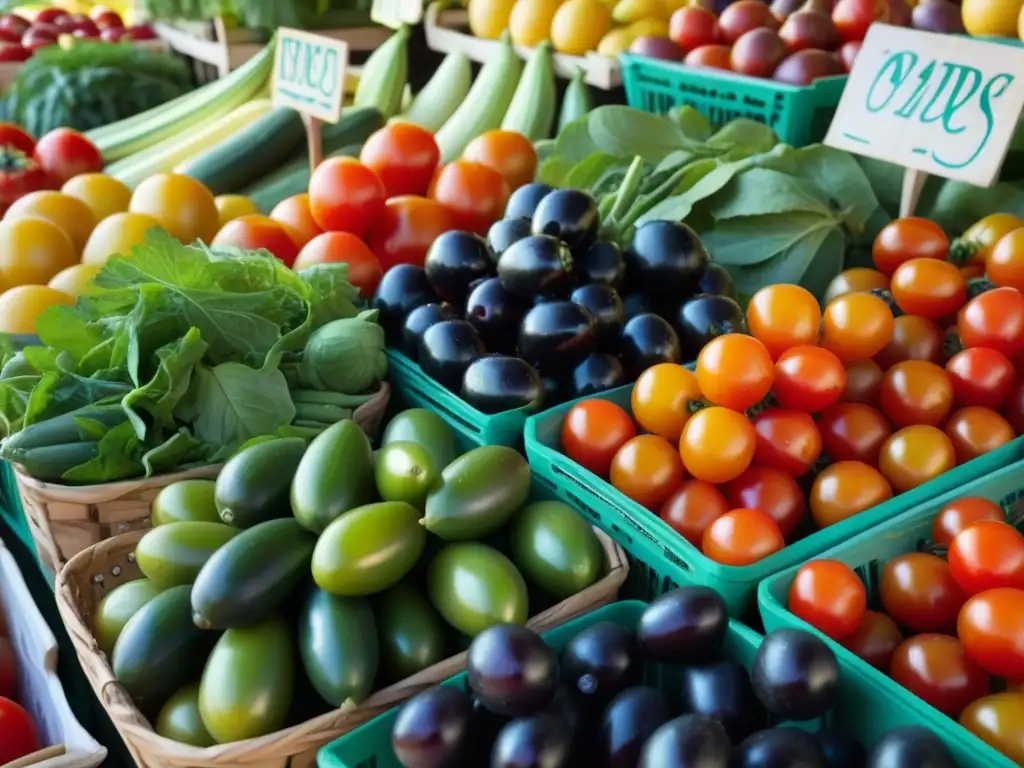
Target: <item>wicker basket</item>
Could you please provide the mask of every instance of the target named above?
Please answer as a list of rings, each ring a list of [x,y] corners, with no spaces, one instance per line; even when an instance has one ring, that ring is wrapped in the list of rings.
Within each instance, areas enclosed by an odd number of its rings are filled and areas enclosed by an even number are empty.
[[[42,563],[56,574],[72,556],[99,542],[122,533],[150,527],[150,504],[163,487],[178,481],[195,478],[215,478],[221,465],[209,466],[151,478],[85,486],[70,486],[39,481],[31,477],[14,464],[15,479],[27,521]],[[354,411],[353,418],[368,435],[374,437],[379,430],[390,398],[390,385],[382,381],[376,396]]]
[[[318,748],[421,691],[464,669],[466,653],[455,655],[403,681],[376,692],[358,707],[334,711],[293,727],[258,738],[202,749],[159,737],[114,677],[108,658],[98,647],[91,629],[93,612],[107,591],[142,575],[134,561],[134,549],[143,532],[134,531],[101,542],[71,558],[57,579],[57,604],[86,676],[139,768],[224,768],[228,766],[251,768],[304,768],[315,765]],[[608,537],[595,528],[605,553],[609,571],[601,580],[576,595],[533,617],[527,625],[540,632],[615,600],[629,570],[623,550]]]

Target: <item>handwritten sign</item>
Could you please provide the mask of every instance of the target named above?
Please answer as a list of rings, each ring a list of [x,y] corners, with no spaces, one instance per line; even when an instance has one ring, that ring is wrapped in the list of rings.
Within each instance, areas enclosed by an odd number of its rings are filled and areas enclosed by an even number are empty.
[[[348,60],[348,46],[345,42],[292,29],[282,28],[278,30],[272,96],[275,105],[289,107],[322,121],[336,123],[340,116],[344,92],[345,76]]]
[[[870,27],[824,143],[854,153],[899,164],[915,172],[915,183],[904,184],[907,191],[919,190],[926,173],[988,187],[996,181],[1024,105],[1024,48],[876,24]]]
[[[371,7],[371,21],[396,30],[403,25],[416,25],[422,20],[424,0],[373,0]]]

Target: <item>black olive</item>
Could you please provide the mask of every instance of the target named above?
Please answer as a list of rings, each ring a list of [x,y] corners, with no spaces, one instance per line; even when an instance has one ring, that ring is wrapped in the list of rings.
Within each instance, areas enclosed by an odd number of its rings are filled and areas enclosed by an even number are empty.
[[[514,351],[519,327],[528,308],[527,303],[505,289],[498,278],[488,278],[475,286],[467,299],[465,309],[465,319],[477,329],[487,349],[493,352],[509,353]]]
[[[574,369],[567,383],[566,399],[575,399],[588,396],[624,385],[629,381],[624,367],[618,357],[612,354],[595,352],[590,355]]]
[[[385,331],[389,344],[398,345],[401,340],[401,333],[406,316],[415,308],[438,300],[423,268],[408,264],[399,264],[389,269],[383,277],[371,302],[371,306],[380,312],[378,321]]]
[[[615,290],[609,286],[600,284],[591,284],[579,287],[573,291],[570,297],[571,301],[587,309],[593,314],[597,321],[598,344],[603,345],[615,340],[621,332],[625,322],[625,313],[622,301]]]
[[[626,267],[621,249],[616,243],[604,240],[598,240],[587,248],[578,250],[574,256],[575,267],[583,283],[600,283],[608,285],[617,290],[621,288],[625,280]]]
[[[906,726],[889,731],[872,749],[865,764],[866,768],[956,768],[956,764],[942,740],[933,732],[921,726]]]
[[[542,401],[544,393],[539,374],[533,367],[519,358],[497,355],[481,357],[471,363],[465,372],[460,396],[468,403],[481,412],[491,414],[537,405]]]
[[[632,768],[638,764],[645,743],[659,727],[670,719],[670,706],[665,694],[655,688],[644,686],[637,686],[624,690],[614,698],[607,708],[603,719],[598,750],[599,761],[610,768]]]
[[[544,373],[567,372],[573,368],[595,349],[597,338],[597,321],[589,311],[569,301],[554,301],[535,305],[524,317],[519,331],[518,344],[519,353],[525,359],[539,366]]]
[[[707,265],[698,285],[698,292],[705,294],[722,295],[736,300],[737,294],[735,285],[728,270],[720,264],[712,262]]]
[[[721,724],[714,719],[697,715],[686,715],[664,724],[649,738],[644,746],[638,768],[728,768],[731,749],[729,738]]]
[[[563,650],[560,659],[560,669],[563,681],[588,701],[604,707],[623,690],[639,683],[642,667],[635,633],[629,628],[613,622],[603,621],[592,625],[578,633]]]
[[[795,728],[781,727],[761,731],[749,737],[736,747],[730,764],[731,768],[828,768],[825,757],[820,747],[809,733]]]
[[[561,719],[551,714],[539,715],[513,720],[502,729],[495,742],[489,764],[491,768],[522,768],[526,766],[541,768],[569,768],[572,764],[573,744],[572,733]]]
[[[553,187],[540,183],[530,183],[519,188],[512,193],[506,206],[505,217],[511,219],[515,218],[532,219],[537,206],[543,198],[553,191]]]
[[[708,254],[695,232],[687,225],[677,222],[653,220],[638,227],[631,243],[624,253],[631,283],[639,289],[652,295],[679,300],[697,292],[700,282],[709,262]]]
[[[525,299],[531,299],[538,295],[565,297],[575,283],[571,252],[560,240],[551,236],[540,235],[523,238],[512,244],[498,259],[497,272],[503,286],[512,293]]]
[[[445,300],[458,306],[464,302],[469,292],[471,283],[491,274],[494,267],[494,258],[485,239],[473,233],[462,231],[449,231],[436,238],[428,250],[424,265],[427,277],[437,294]]]
[[[532,218],[532,231],[536,234],[550,235],[558,238],[570,248],[578,252],[589,247],[596,240],[599,223],[597,204],[594,198],[587,192],[571,189],[558,189],[545,196],[537,206]]]
[[[748,671],[736,661],[727,660],[684,667],[682,672],[681,703],[684,712],[713,718],[722,723],[732,741],[738,742],[760,729],[768,726],[768,715],[755,696]]]
[[[648,368],[659,363],[681,363],[682,359],[679,337],[669,323],[660,316],[653,314],[641,314],[628,321],[624,327],[618,343],[618,352],[630,378],[636,378]]]
[[[838,692],[839,668],[834,652],[818,637],[806,631],[795,629],[781,629],[769,633],[762,642],[756,655],[752,670],[752,681],[756,695],[770,713],[790,720],[801,721],[821,717],[833,707]]]
[[[733,333],[745,333],[747,328],[743,310],[735,300],[725,296],[700,294],[682,303],[675,316],[673,325],[680,339],[683,360],[688,361],[695,360],[704,346],[717,336]]]
[[[461,320],[447,320],[430,326],[423,335],[418,351],[418,362],[425,373],[450,390],[459,391],[462,384],[464,373],[471,363],[485,353],[485,348],[475,328],[470,324]]]
[[[514,243],[530,235],[531,231],[530,223],[527,219],[519,218],[514,219],[506,218],[495,222],[488,231],[487,240],[496,264],[502,253]]]
[[[728,627],[728,611],[724,600],[717,591],[704,586],[690,585],[667,592],[651,602],[642,614],[637,634],[641,650],[647,658],[672,663],[708,660],[721,649]]]
[[[539,711],[550,703],[557,689],[558,679],[557,661],[551,648],[534,631],[518,625],[498,624],[484,630],[473,639],[466,658],[467,676],[469,687],[490,711],[501,715],[520,717]]]
[[[402,351],[415,362],[418,356],[419,345],[423,335],[430,326],[446,320],[457,319],[449,304],[432,303],[419,306],[411,311],[407,316],[404,323],[402,333]]]
[[[628,321],[639,315],[651,313],[655,311],[650,297],[643,293],[631,293],[622,296],[625,315],[626,320]]]
[[[411,699],[399,710],[392,729],[391,743],[395,756],[402,765],[411,768],[456,764],[468,745],[472,718],[472,705],[470,699],[461,691],[456,688],[447,686],[436,686],[418,694]]]

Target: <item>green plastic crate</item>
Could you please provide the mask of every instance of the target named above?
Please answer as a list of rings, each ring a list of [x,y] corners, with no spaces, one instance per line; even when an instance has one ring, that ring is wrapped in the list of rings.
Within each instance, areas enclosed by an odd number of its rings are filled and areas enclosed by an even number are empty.
[[[815,532],[755,564],[739,567],[722,565],[707,558],[655,514],[625,496],[602,479],[575,463],[560,451],[561,424],[566,414],[577,400],[556,407],[528,419],[526,426],[526,452],[535,476],[547,482],[564,502],[590,515],[596,525],[618,542],[630,557],[631,571],[625,594],[648,600],[683,583],[710,585],[724,596],[732,616],[741,617],[755,612],[757,586],[764,578],[803,562],[853,536],[874,527],[911,508],[964,485],[1024,457],[1024,438],[1017,438],[1009,444],[942,475],[932,481],[830,527]],[[598,395],[630,411],[631,384]]]
[[[850,674],[844,661],[840,660],[841,679],[836,706],[826,718],[792,725],[813,731],[826,726],[840,727],[869,747],[893,727],[918,724],[916,720],[903,713],[888,713],[879,690],[873,682]],[[317,761],[319,768],[401,768],[390,748],[390,734],[399,709],[394,708],[325,746],[319,751]],[[646,603],[638,601],[625,601],[606,606],[543,634],[547,643],[559,653],[577,633],[598,622],[609,621],[631,627],[637,625]],[[732,621],[725,639],[723,656],[737,661],[749,670],[763,637],[737,621]],[[671,696],[679,689],[679,667],[648,662],[644,668],[644,683],[660,688]],[[444,684],[465,687],[465,672],[447,679]],[[966,761],[960,763],[964,768],[975,763]]]
[[[499,445],[519,448],[522,444],[524,423],[531,412],[527,407],[496,414],[486,414],[473,407],[423,372],[419,365],[400,352],[388,349],[387,353],[389,366],[389,378],[398,396],[407,406],[425,408],[436,412],[457,432],[474,446]]]
[[[869,606],[879,606],[880,573],[886,562],[897,555],[917,550],[930,541],[932,520],[947,502],[967,496],[980,496],[996,502],[1009,511],[1017,512],[1024,501],[1024,461],[1017,460],[988,475],[962,485],[905,512],[870,531],[862,533],[820,554],[821,558],[838,560],[853,568],[867,585]],[[813,631],[829,644],[846,667],[884,692],[884,706],[889,713],[907,712],[921,724],[943,737],[961,766],[975,765],[990,768],[1013,768],[1016,764],[978,738],[837,643],[792,614],[785,608],[790,587],[800,566],[794,566],[763,581],[758,590],[758,604],[767,631],[788,627]]]
[[[799,147],[822,140],[826,134],[848,78],[844,75],[820,79],[808,86],[795,86],[707,68],[688,67],[682,64],[633,54],[620,54],[623,81],[629,106],[651,112],[664,113],[675,107],[686,105],[692,107],[707,117],[714,125],[719,126],[738,118],[754,119],[771,127],[783,142]]]

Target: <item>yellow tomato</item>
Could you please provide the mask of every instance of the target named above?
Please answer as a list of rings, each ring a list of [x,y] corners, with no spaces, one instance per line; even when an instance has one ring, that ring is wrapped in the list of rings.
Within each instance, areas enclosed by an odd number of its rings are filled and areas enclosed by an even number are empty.
[[[129,253],[132,248],[144,242],[147,234],[151,229],[160,227],[160,222],[155,218],[145,214],[125,212],[116,214],[105,219],[98,224],[89,239],[82,254],[82,263],[100,267],[113,255]]]
[[[983,264],[998,241],[1011,232],[1024,227],[1024,221],[1014,215],[1006,213],[994,213],[983,218],[971,226],[957,240],[951,250],[965,263],[978,264]]]
[[[215,203],[218,213],[218,231],[228,222],[246,215],[260,214],[258,207],[249,199],[241,195],[222,195],[215,198]]]
[[[508,25],[511,39],[514,44],[533,47],[549,38],[553,19],[559,7],[559,0],[517,0],[510,14]]]
[[[620,27],[608,32],[600,41],[596,49],[597,53],[612,58],[616,58],[619,54],[628,50],[635,36],[632,32],[630,27]]]
[[[77,251],[68,235],[50,220],[38,217],[6,218],[0,224],[0,284],[7,288],[29,284],[44,285],[60,271],[78,262]]]
[[[201,183],[187,176],[163,173],[155,175],[143,181],[134,191],[129,208],[129,212],[147,214],[156,219],[164,229],[184,243],[190,243],[198,239],[209,244],[219,229],[219,215],[213,194]]]
[[[89,291],[92,287],[92,281],[100,270],[100,266],[92,264],[77,264],[61,271],[49,281],[48,286],[73,296],[77,297]]]
[[[516,0],[469,0],[467,11],[469,28],[475,36],[485,39],[497,40],[508,26],[511,13]]]
[[[12,204],[5,215],[5,221],[26,217],[37,217],[49,220],[62,229],[70,238],[77,252],[81,252],[92,231],[96,224],[96,217],[88,206],[78,198],[60,192],[50,191],[37,191],[24,196]]]
[[[67,181],[60,192],[80,200],[90,208],[97,221],[101,221],[111,215],[128,210],[132,190],[119,180],[101,173],[79,175]]]
[[[15,334],[36,334],[36,319],[49,307],[57,305],[74,305],[76,298],[57,289],[42,285],[23,285],[9,289],[0,295],[0,332]]]
[[[1024,0],[962,0],[961,13],[965,30],[972,36],[987,36],[1012,37],[1018,35],[1018,23]]]
[[[620,24],[629,24],[646,19],[660,19],[667,22],[670,14],[667,6],[660,0],[618,0],[613,9],[612,14],[613,20]]]
[[[643,36],[667,37],[669,33],[669,27],[667,22],[661,19],[647,18],[633,23],[626,28],[632,37],[632,39]]]
[[[582,55],[596,49],[601,40],[611,27],[611,12],[608,6],[596,0],[567,0],[556,12],[552,22],[550,38],[556,51],[572,55]]]

